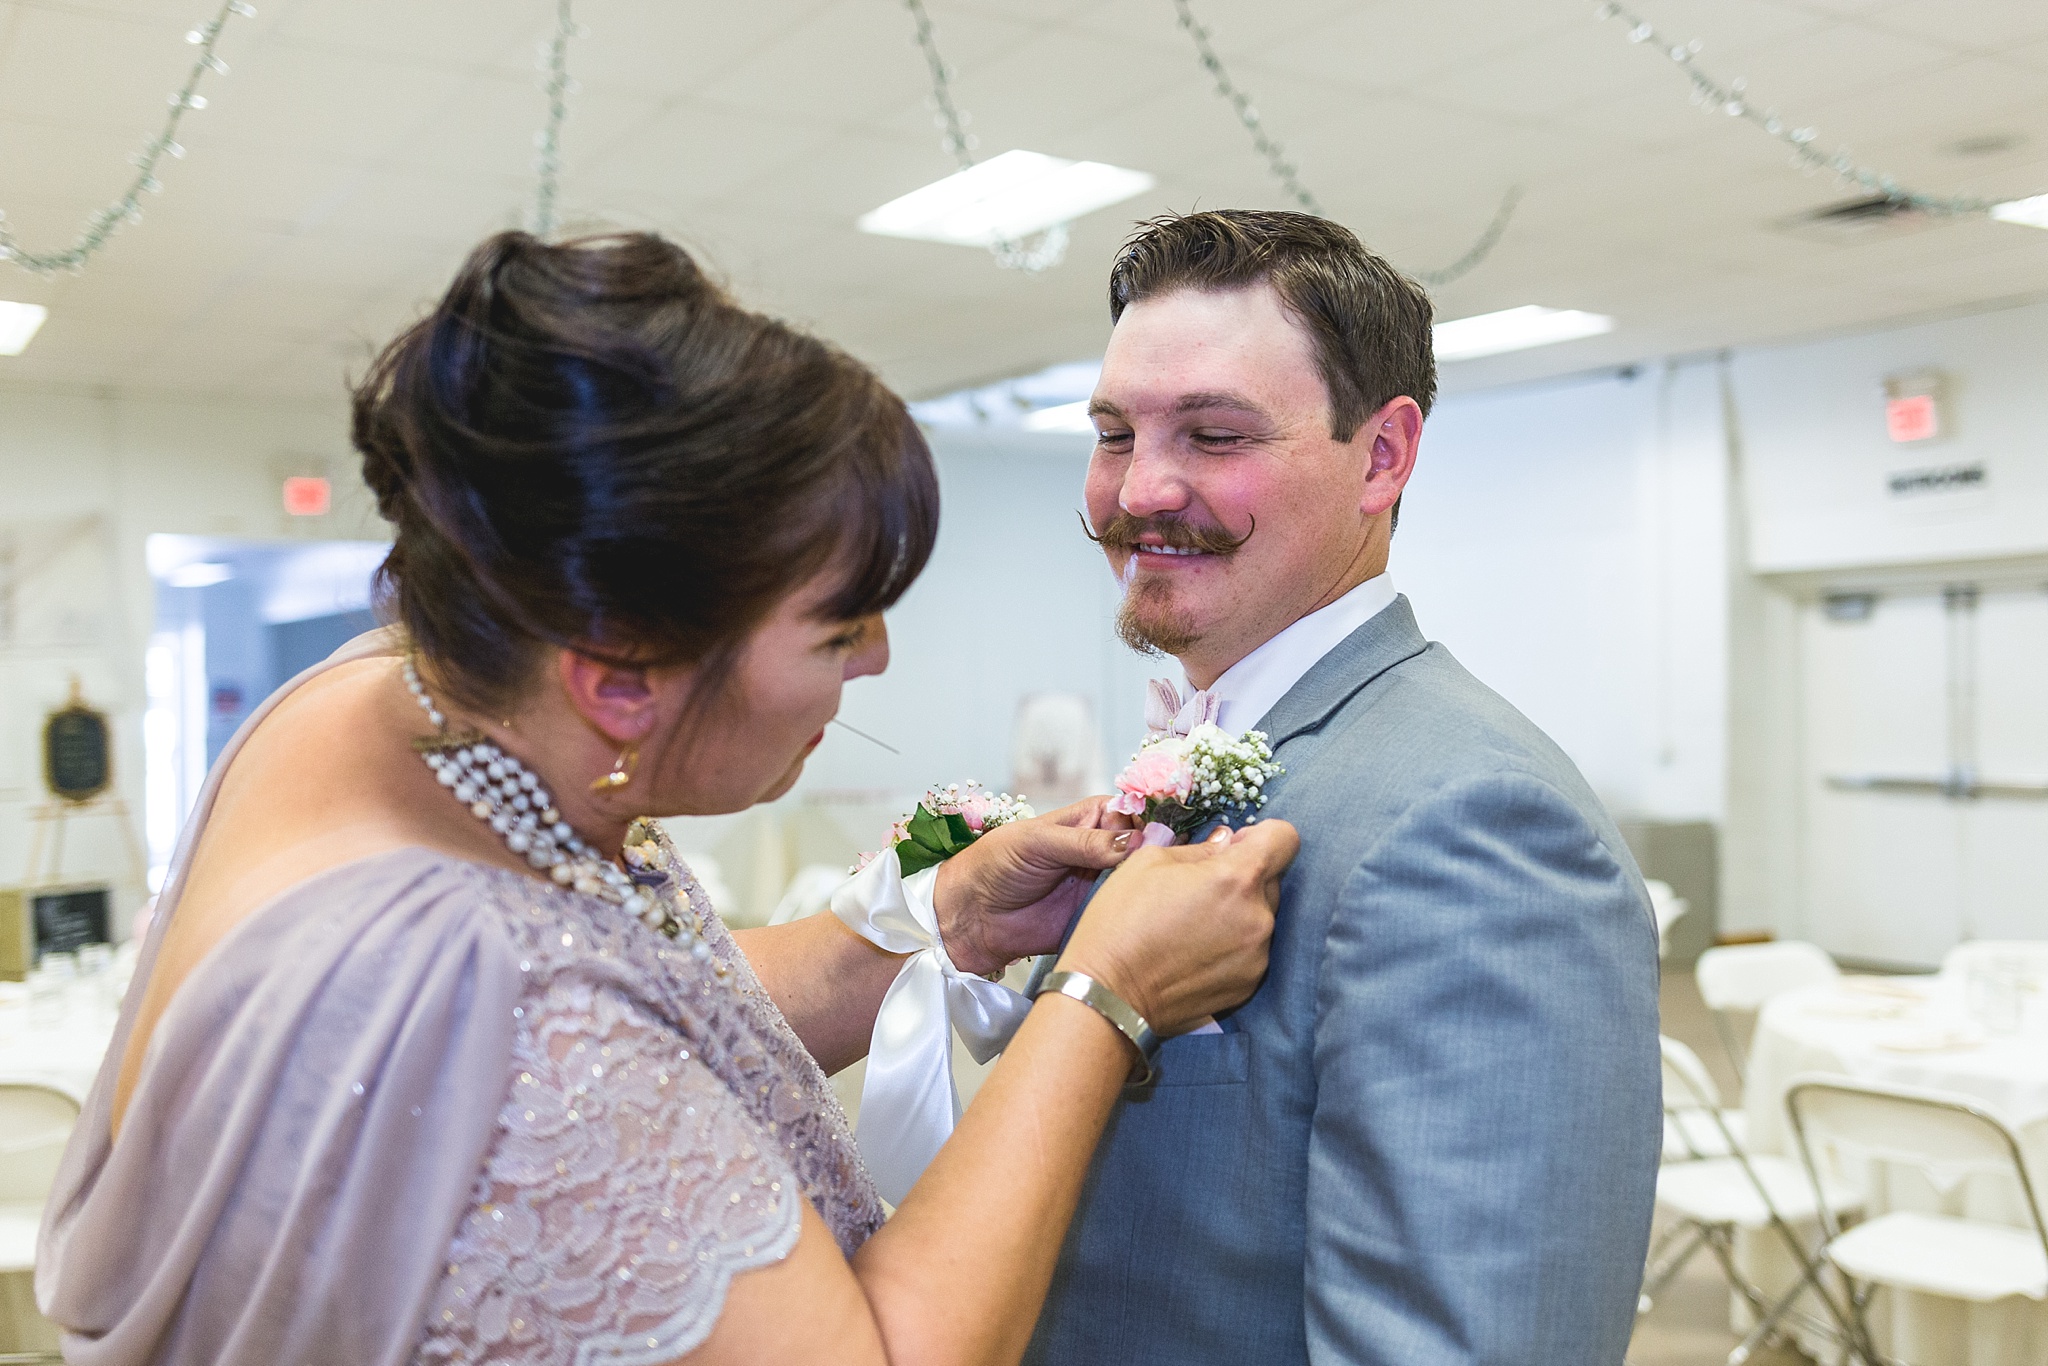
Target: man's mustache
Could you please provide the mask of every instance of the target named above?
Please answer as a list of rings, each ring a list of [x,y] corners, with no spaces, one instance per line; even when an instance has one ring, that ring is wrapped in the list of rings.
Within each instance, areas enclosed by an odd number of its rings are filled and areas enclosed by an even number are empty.
[[[1136,552],[1143,536],[1156,538],[1154,542],[1170,548],[1226,556],[1234,553],[1248,541],[1257,529],[1255,517],[1243,536],[1233,537],[1221,528],[1194,524],[1177,517],[1139,517],[1121,511],[1098,531],[1089,524],[1085,515],[1078,513],[1087,537],[1107,550]]]

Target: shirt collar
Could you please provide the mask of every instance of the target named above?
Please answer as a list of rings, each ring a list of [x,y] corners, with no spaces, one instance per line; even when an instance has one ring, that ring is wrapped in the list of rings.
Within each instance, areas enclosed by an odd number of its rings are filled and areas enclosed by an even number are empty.
[[[1259,722],[1327,652],[1396,600],[1396,592],[1389,574],[1383,573],[1360,584],[1330,604],[1295,621],[1226,670],[1209,689],[1222,703],[1217,723],[1226,733],[1237,734]]]

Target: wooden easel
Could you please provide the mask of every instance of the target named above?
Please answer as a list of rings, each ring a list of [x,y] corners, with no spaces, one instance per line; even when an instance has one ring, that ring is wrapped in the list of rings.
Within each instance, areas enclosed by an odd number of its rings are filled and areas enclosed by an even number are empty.
[[[139,886],[147,890],[147,861],[132,825],[130,811],[125,799],[115,793],[108,792],[81,802],[54,800],[33,807],[29,817],[32,828],[30,849],[21,885],[30,890],[60,883],[68,822],[75,816],[102,815],[114,817],[121,832],[132,872]],[[43,855],[47,845],[49,853],[48,876],[43,875]]]

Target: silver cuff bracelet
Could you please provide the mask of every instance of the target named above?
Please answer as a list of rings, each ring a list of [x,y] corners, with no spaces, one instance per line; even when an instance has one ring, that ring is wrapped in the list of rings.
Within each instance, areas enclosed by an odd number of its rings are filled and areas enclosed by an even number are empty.
[[[1154,1062],[1161,1040],[1143,1016],[1107,987],[1084,973],[1054,970],[1037,985],[1034,997],[1049,992],[1060,994],[1086,1004],[1111,1023],[1137,1050],[1143,1075],[1132,1077],[1125,1085],[1138,1086],[1151,1082],[1156,1076]]]

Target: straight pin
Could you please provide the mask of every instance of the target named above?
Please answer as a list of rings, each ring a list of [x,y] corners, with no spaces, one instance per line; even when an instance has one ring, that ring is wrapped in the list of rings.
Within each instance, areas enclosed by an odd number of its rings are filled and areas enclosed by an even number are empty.
[[[901,755],[900,751],[883,741],[835,717],[833,717],[830,724],[836,725],[894,755]]]

